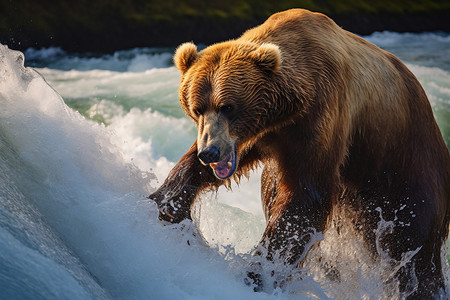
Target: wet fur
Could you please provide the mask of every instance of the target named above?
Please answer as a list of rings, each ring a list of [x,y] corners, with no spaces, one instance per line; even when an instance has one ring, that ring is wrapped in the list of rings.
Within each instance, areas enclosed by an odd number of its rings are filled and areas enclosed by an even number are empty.
[[[201,130],[205,125],[201,120],[205,114],[217,114],[216,128],[226,128],[221,140],[235,140],[239,159],[235,181],[259,164],[264,165],[262,180],[262,196],[267,223],[260,245],[267,250],[269,260],[276,253],[281,253],[285,263],[295,265],[301,262],[309,246],[311,227],[320,233],[328,229],[332,207],[348,207],[355,212],[353,223],[365,240],[369,250],[377,257],[374,230],[381,218],[376,208],[381,208],[383,219],[396,221],[393,231],[384,235],[379,242],[392,258],[400,260],[405,252],[420,249],[408,266],[395,274],[400,283],[400,289],[406,290],[412,269],[419,280],[418,288],[409,295],[410,300],[428,298],[444,288],[440,256],[440,249],[448,234],[450,210],[450,156],[434,119],[426,94],[413,74],[393,55],[342,29],[324,15],[296,9],[273,15],[263,24],[246,32],[238,39],[213,45],[198,53],[192,43],[184,44],[177,50],[174,60],[182,74],[179,92],[181,106]],[[230,183],[215,178],[208,166],[203,166],[197,159],[197,141],[175,167],[159,190],[150,196],[160,207],[162,219],[177,222],[190,217],[190,208],[201,191]],[[230,116],[221,116],[220,107],[226,104],[233,105],[234,113]],[[175,212],[167,203],[171,199],[179,207]]]

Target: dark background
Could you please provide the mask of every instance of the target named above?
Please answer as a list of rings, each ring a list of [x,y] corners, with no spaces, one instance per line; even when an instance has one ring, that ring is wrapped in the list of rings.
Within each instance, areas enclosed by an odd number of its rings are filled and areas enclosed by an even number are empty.
[[[443,31],[450,32],[450,0],[393,0],[389,1],[371,0],[239,0],[220,1],[208,0],[187,0],[183,1],[169,0],[52,0],[0,0],[0,43],[5,44],[14,49],[23,50],[30,47],[36,48],[58,46],[69,52],[107,52],[138,47],[172,47],[186,41],[207,44],[238,37],[247,29],[260,24],[273,13],[292,8],[305,8],[313,11],[325,13],[344,29],[363,35],[385,30],[401,32]]]

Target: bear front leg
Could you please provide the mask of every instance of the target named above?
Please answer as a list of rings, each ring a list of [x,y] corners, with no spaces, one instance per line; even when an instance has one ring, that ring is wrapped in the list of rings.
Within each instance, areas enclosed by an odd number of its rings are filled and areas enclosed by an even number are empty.
[[[291,273],[293,269],[301,265],[310,249],[322,239],[322,233],[326,227],[329,210],[326,205],[318,203],[312,204],[305,204],[296,199],[281,199],[280,194],[276,195],[276,188],[267,195],[277,198],[275,200],[265,199],[266,204],[273,202],[268,213],[267,225],[256,254],[261,255],[278,266],[285,266],[281,268],[277,267],[271,271],[269,278],[267,272],[262,272],[260,263],[251,264],[247,273],[248,278],[246,283],[253,284],[255,291],[261,291],[267,287],[282,287]],[[285,205],[280,204],[284,201]]]
[[[332,183],[321,182],[321,188],[310,183],[305,183],[300,179],[296,182],[292,182],[286,181],[286,176],[283,176],[276,164],[272,162],[267,162],[264,167],[261,180],[261,193],[267,225],[260,243],[267,251],[267,257],[269,260],[280,259],[287,265],[296,265],[301,262],[312,245],[321,238],[320,234],[325,229],[331,209]],[[322,178],[328,178],[323,175]]]
[[[289,199],[287,203],[279,207],[275,204],[270,214],[265,231],[261,240],[261,244],[267,251],[267,259],[272,260],[279,261],[287,265],[297,266],[301,263],[312,246],[322,239],[322,233],[326,226],[329,213],[329,209],[323,207],[323,203],[310,203],[306,204],[297,199]]]
[[[197,157],[197,142],[194,143],[184,156],[180,160],[171,171],[162,185],[154,192],[148,198],[155,201],[159,207],[159,219],[172,223],[178,223],[186,219],[191,219],[191,207],[199,193],[205,188],[219,184],[219,180],[213,175],[209,167],[202,165]]]

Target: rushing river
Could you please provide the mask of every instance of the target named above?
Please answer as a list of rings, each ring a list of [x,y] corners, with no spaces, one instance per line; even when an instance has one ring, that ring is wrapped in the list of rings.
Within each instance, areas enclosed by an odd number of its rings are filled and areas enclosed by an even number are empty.
[[[196,226],[189,222],[164,227],[157,219],[157,207],[145,197],[161,184],[170,170],[196,138],[196,127],[184,115],[178,103],[177,90],[179,75],[171,62],[173,49],[134,49],[106,55],[82,54],[69,54],[58,48],[25,51],[24,56],[0,44],[0,299],[280,299],[303,298],[375,299],[384,294],[376,270],[353,258],[361,251],[359,243],[346,243],[329,233],[328,238],[343,250],[333,255],[346,263],[339,267],[346,281],[332,282],[319,271],[312,271],[286,290],[275,289],[256,294],[243,283],[250,252],[260,238],[265,226],[259,193],[259,171],[230,192],[220,189],[218,193],[205,194],[195,209]],[[419,79],[427,93],[446,143],[450,146],[450,35],[434,33],[409,34],[384,32],[365,37],[371,42],[397,55]]]

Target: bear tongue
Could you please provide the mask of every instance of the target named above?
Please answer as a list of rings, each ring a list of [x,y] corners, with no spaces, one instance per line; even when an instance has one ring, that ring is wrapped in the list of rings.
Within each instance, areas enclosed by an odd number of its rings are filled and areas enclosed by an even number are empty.
[[[223,160],[215,163],[211,163],[210,165],[213,169],[217,176],[218,176],[221,178],[225,178],[229,176],[230,171],[232,167],[232,155],[230,154]]]

